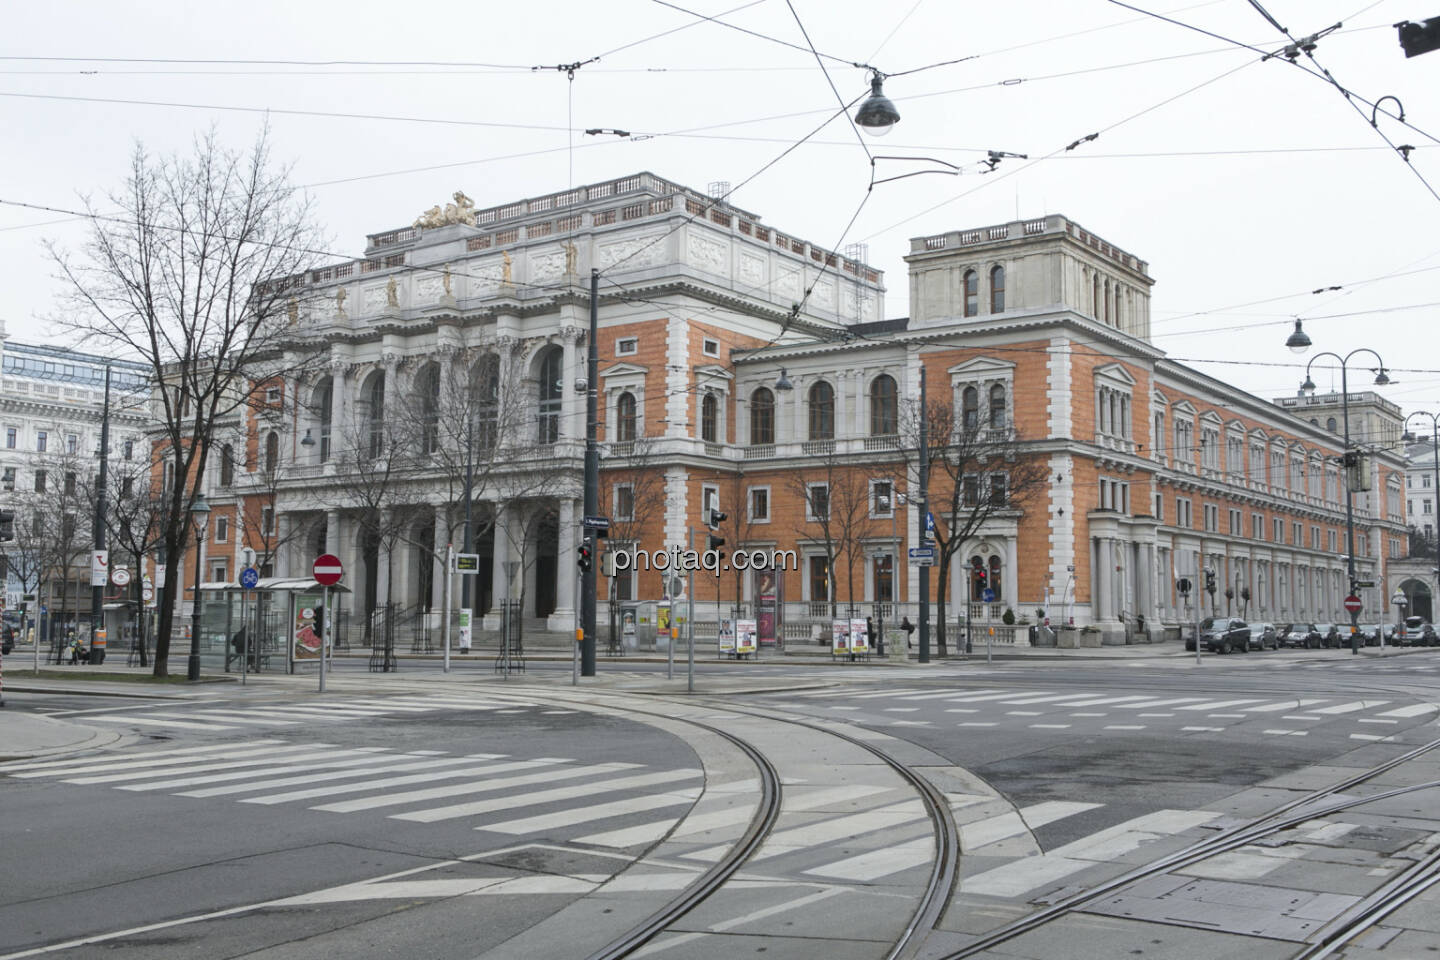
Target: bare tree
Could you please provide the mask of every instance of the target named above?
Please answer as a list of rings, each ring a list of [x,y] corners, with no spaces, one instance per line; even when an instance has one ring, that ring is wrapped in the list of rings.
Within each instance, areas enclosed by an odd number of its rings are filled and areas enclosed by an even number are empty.
[[[89,582],[88,552],[91,546],[89,519],[94,509],[83,464],[77,452],[47,455],[36,463],[33,488],[16,496],[15,543],[12,553],[12,565],[23,581],[32,581],[36,589],[44,588],[53,631],[56,618],[62,616],[67,602],[74,602],[78,614],[79,583],[71,590],[72,581]]]
[[[217,422],[250,402],[249,379],[257,368],[277,362],[288,324],[298,310],[292,293],[320,245],[308,201],[294,193],[286,169],[272,166],[267,132],[263,130],[247,153],[224,149],[213,133],[197,138],[190,155],[156,158],[137,145],[124,186],[96,204],[86,201],[91,218],[89,238],[76,256],[53,244],[48,248],[70,295],[59,326],[110,355],[134,357],[147,365],[154,388],[153,408],[168,477],[158,539],[170,558],[179,558],[191,539],[189,509],[199,493]],[[161,594],[154,673],[166,675],[178,577],[169,577]]]
[[[825,546],[828,568],[830,616],[836,615],[837,581],[843,572],[849,614],[853,615],[855,602],[855,565],[863,551],[862,539],[869,521],[868,476],[864,468],[846,464],[833,450],[816,458],[813,464],[788,473],[786,482],[795,498],[804,504],[805,512],[797,521],[795,532],[800,537],[811,537],[817,524],[820,531],[820,542]]]
[[[133,564],[134,573],[129,591],[137,612],[136,627],[141,666],[149,666],[149,657],[146,641],[143,560],[158,544],[159,532],[163,527],[162,514],[166,506],[161,487],[155,480],[151,460],[145,459],[111,462],[106,492],[105,516],[107,541],[111,546],[111,570],[120,566],[120,555],[127,555]],[[96,494],[92,484],[87,491],[86,499],[92,502]]]
[[[981,535],[992,520],[1017,517],[1027,502],[1048,489],[1049,471],[1045,458],[1027,452],[1026,443],[1010,423],[1003,410],[980,409],[978,393],[973,403],[963,399],[958,408],[947,399],[930,401],[927,410],[920,410],[918,402],[907,406],[902,421],[902,449],[917,467],[920,432],[928,429],[928,506],[935,519],[938,582],[936,635],[939,656],[946,656],[948,586],[953,560],[968,543]]]

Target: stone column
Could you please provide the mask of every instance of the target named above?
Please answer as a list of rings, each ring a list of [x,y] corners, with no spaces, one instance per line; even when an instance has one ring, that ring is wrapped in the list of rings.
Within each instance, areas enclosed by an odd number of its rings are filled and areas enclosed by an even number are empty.
[[[1114,558],[1111,539],[1107,538],[1099,538],[1096,542],[1098,585],[1097,595],[1094,604],[1094,616],[1097,621],[1109,621],[1114,619],[1114,581],[1113,574]]]
[[[1144,617],[1148,629],[1155,629],[1159,625],[1153,605],[1153,587],[1154,565],[1153,557],[1154,545],[1149,543],[1136,544],[1136,561],[1134,565],[1136,586],[1136,603],[1137,613]]]
[[[561,331],[563,356],[562,369],[565,382],[562,389],[562,407],[559,434],[561,438],[584,440],[586,433],[584,423],[585,397],[574,389],[575,380],[583,375],[582,362],[577,345],[581,333],[578,327],[566,327]]]
[[[383,536],[377,549],[376,572],[376,598],[377,608],[382,609],[388,600],[398,602],[397,598],[389,596],[390,587],[391,567],[390,545]],[[383,530],[390,529],[392,510],[384,507],[381,512],[380,524],[379,528]]]
[[[568,497],[559,500],[556,608],[547,620],[547,629],[559,632],[574,630],[575,625],[576,581],[577,566],[576,562],[578,530],[577,515],[581,514],[581,506]],[[592,562],[598,563],[598,551],[593,551]]]
[[[795,384],[794,389],[788,392],[787,399],[792,406],[793,417],[792,422],[792,429],[788,440],[799,442],[808,439],[806,419],[806,405],[804,401],[804,392],[801,386],[801,377],[794,377]],[[777,436],[777,442],[781,439]]]
[[[1006,539],[1004,549],[1005,554],[1003,578],[1003,596],[1004,604],[1015,610],[1017,617],[1027,613],[1020,606],[1020,598],[1018,594],[1018,562],[1016,537]],[[960,571],[960,567],[955,567],[957,575]],[[952,596],[959,595],[952,592]]]
[[[339,509],[331,509],[326,512],[326,525],[325,552],[339,557],[341,548],[340,513]]]
[[[288,514],[278,514],[274,515],[276,541],[279,545],[275,558],[275,572],[278,577],[286,577],[291,576],[290,549],[289,539],[292,520]]]
[[[492,579],[491,595],[492,603],[490,611],[483,611],[482,626],[488,630],[500,629],[500,604],[509,597],[505,564],[511,558],[510,543],[508,532],[511,512],[504,503],[496,503],[495,508],[495,518],[493,530]]]

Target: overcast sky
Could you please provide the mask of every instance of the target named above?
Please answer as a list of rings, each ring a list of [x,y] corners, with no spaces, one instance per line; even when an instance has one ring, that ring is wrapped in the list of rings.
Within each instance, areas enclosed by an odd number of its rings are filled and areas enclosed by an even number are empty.
[[[870,0],[759,0],[679,0],[683,5],[798,48],[704,21],[651,0],[496,3],[252,2],[204,4],[63,1],[7,6],[0,46],[0,109],[9,138],[0,158],[0,313],[13,337],[44,342],[59,293],[40,241],[78,244],[85,225],[11,202],[70,208],[119,184],[135,141],[159,152],[187,149],[193,134],[213,126],[226,143],[246,147],[269,114],[275,151],[312,195],[336,253],[358,257],[367,233],[405,225],[461,188],[482,207],[644,170],[702,190],[712,181],[746,182],[731,199],[779,229],[831,249],[862,241],[887,277],[887,316],[908,314],[904,257],[912,237],[1058,212],[1151,263],[1155,343],[1176,358],[1265,397],[1292,393],[1304,374],[1283,344],[1297,314],[1320,351],[1374,347],[1396,371],[1384,394],[1408,409],[1440,409],[1440,203],[1416,174],[1440,186],[1440,51],[1406,61],[1391,23],[1440,14],[1419,0],[1267,0],[1267,10],[1298,38],[1344,21],[1344,28],[1321,39],[1314,55],[1340,83],[1366,99],[1398,96],[1414,129],[1380,117],[1380,132],[1415,149],[1408,166],[1332,85],[1293,66],[1102,0]],[[847,233],[870,179],[871,164],[842,116],[757,176],[753,175],[839,110],[837,96],[806,46],[796,14],[847,102],[868,89],[862,61],[891,74],[965,57],[963,62],[890,78],[884,87],[903,117],[888,138],[866,140],[873,153],[934,157],[963,167],[961,176],[926,175],[876,186]],[[1246,0],[1144,0],[1135,5],[1270,51],[1289,42]],[[980,174],[990,149],[1029,155]],[[934,166],[878,160],[878,177]],[[586,127],[625,128],[631,139],[585,137]],[[529,68],[596,58],[575,74]],[[1315,374],[1323,390],[1339,376]]]

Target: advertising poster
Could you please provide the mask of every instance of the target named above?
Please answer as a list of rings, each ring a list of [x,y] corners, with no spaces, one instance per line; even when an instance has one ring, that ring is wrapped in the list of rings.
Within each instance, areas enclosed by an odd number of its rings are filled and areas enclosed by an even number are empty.
[[[465,653],[470,652],[472,640],[472,610],[463,608],[458,611],[458,645],[460,652]]]
[[[662,603],[657,606],[656,622],[657,626],[657,638],[662,637],[668,639],[671,626],[670,607],[668,603]]]
[[[295,595],[294,604],[295,619],[292,626],[293,632],[293,661],[318,660],[322,646],[323,626],[320,619],[323,596],[317,593],[304,593]]]
[[[621,630],[624,645],[628,648],[634,648],[637,643],[636,620],[636,610],[631,607],[622,609],[621,616]]]
[[[736,622],[736,656],[753,655],[756,651],[756,644],[757,622],[753,619],[740,619]]]
[[[734,621],[723,617],[718,624],[718,653],[723,654],[734,654],[736,650],[736,637]]]
[[[852,654],[861,655],[868,654],[869,648],[866,620],[862,619],[850,619],[850,644]]]
[[[849,655],[850,631],[850,623],[846,620],[833,620],[832,625],[832,655]]]
[[[779,607],[779,580],[775,570],[754,570],[754,602],[757,624],[758,642],[773,645],[778,642],[780,627],[777,614]]]

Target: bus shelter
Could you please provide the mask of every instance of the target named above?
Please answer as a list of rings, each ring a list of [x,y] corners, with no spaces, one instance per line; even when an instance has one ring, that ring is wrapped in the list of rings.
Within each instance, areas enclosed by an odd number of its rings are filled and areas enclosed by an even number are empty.
[[[350,591],[340,584],[326,588],[311,578],[261,578],[255,587],[248,590],[233,582],[201,583],[201,661],[229,672],[260,672],[284,669],[289,674],[308,664],[318,665],[323,645],[326,657],[333,656],[334,616],[323,607],[327,588],[332,597]]]

